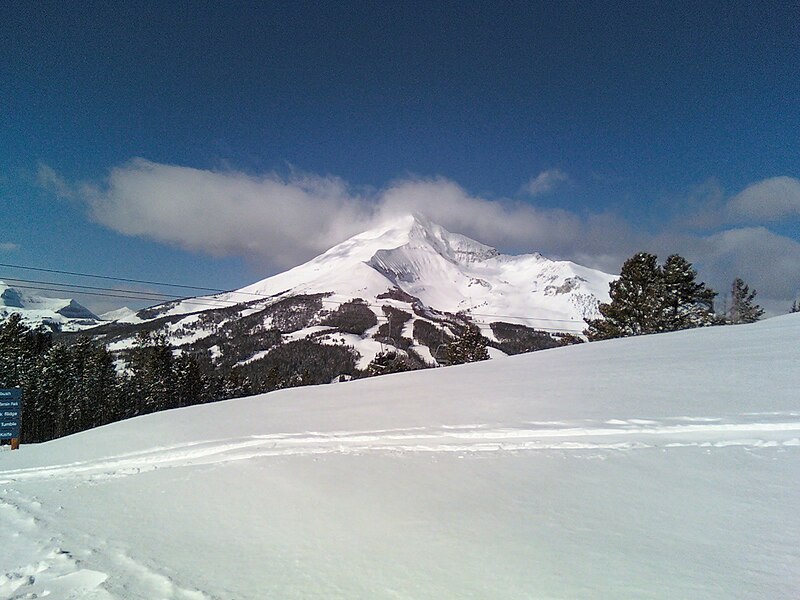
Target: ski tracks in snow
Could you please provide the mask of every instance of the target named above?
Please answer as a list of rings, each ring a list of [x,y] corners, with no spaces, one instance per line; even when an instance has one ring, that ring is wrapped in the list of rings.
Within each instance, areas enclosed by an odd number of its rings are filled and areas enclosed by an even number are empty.
[[[3,542],[3,551],[0,557],[0,598],[15,600],[49,598],[60,600],[112,600],[121,599],[162,600],[212,600],[200,591],[182,588],[163,575],[133,559],[123,550],[110,548],[108,542],[91,538],[86,533],[76,532],[66,536],[51,525],[56,519],[44,509],[37,499],[27,497],[18,491],[6,488],[0,490],[0,538]],[[60,507],[54,507],[56,515]]]
[[[740,446],[752,449],[775,447],[800,446],[800,412],[741,414],[734,419],[707,417],[675,417],[658,419],[615,419],[603,421],[554,421],[521,423],[513,426],[496,426],[483,424],[358,431],[284,433],[257,435],[240,438],[199,441],[74,463],[0,471],[0,485],[31,480],[54,479],[98,480],[129,476],[164,468],[208,465],[275,456],[382,453],[389,454],[425,453],[452,453],[467,454],[553,450],[571,452],[586,450],[624,451],[651,448],[665,449],[683,447],[718,448],[729,446]]]
[[[800,412],[742,414],[731,418],[703,417],[526,422],[508,426],[482,424],[355,431],[280,433],[186,443],[66,464],[5,470],[0,471],[0,537],[4,546],[0,558],[0,597],[15,600],[42,598],[101,600],[133,599],[213,600],[207,593],[184,588],[156,569],[134,559],[125,549],[81,531],[59,531],[59,506],[43,507],[36,497],[27,497],[13,485],[46,480],[70,480],[79,484],[144,473],[158,469],[209,465],[267,457],[378,453],[398,456],[429,453],[454,453],[459,456],[546,451],[554,451],[581,458],[605,457],[611,453],[652,449],[668,451],[678,448],[696,448],[708,451],[737,445],[749,452],[765,449],[787,450],[792,446],[800,446]]]

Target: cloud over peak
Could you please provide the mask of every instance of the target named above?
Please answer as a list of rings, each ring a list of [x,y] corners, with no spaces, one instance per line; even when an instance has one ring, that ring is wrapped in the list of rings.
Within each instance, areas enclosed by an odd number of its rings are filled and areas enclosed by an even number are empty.
[[[451,230],[469,235],[484,242],[515,249],[544,248],[556,254],[569,251],[574,238],[590,239],[591,224],[569,212],[556,209],[539,209],[531,204],[504,200],[489,200],[471,195],[455,182],[442,177],[409,177],[391,182],[380,190],[357,191],[340,178],[297,172],[284,176],[271,172],[259,176],[232,170],[210,170],[157,163],[139,157],[111,169],[107,178],[100,183],[71,185],[45,164],[39,167],[39,184],[64,198],[80,199],[92,220],[125,235],[146,237],[186,249],[218,256],[239,255],[279,268],[291,267],[362,231],[375,227],[387,218],[411,212],[420,212]]]
[[[567,259],[615,273],[623,261],[635,252],[643,249],[665,256],[676,251],[697,264],[703,278],[717,290],[726,290],[734,276],[742,276],[755,286],[766,306],[771,298],[777,311],[800,291],[800,243],[763,227],[723,228],[724,222],[756,223],[797,215],[799,181],[788,176],[758,181],[726,201],[720,189],[687,200],[695,211],[708,217],[705,234],[693,233],[686,220],[665,218],[661,231],[647,233],[616,213],[581,214],[510,199],[488,199],[473,195],[455,182],[443,177],[408,177],[394,181],[379,189],[357,189],[340,178],[293,171],[288,176],[272,172],[254,175],[234,170],[212,170],[158,163],[139,158],[112,168],[104,181],[72,185],[44,164],[39,168],[39,184],[61,196],[79,202],[92,220],[125,235],[141,236],[189,250],[219,256],[241,256],[258,265],[261,275],[298,265],[351,236],[380,225],[388,218],[417,211],[450,230],[513,253],[539,251],[553,258]],[[564,173],[547,171],[535,178],[539,190],[567,180]]]

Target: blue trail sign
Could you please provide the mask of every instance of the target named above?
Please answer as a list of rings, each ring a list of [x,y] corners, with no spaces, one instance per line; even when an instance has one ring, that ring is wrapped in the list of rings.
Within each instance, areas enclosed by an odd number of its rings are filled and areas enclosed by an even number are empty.
[[[0,389],[0,440],[5,439],[17,440],[20,438],[21,424],[22,398],[22,390],[18,388]]]

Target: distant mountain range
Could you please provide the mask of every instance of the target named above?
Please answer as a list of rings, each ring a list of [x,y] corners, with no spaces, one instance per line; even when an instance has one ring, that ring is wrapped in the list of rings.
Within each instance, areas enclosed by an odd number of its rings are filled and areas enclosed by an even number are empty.
[[[169,302],[135,312],[129,311],[106,315],[108,323],[73,301],[25,296],[6,286],[2,295],[6,310],[22,311],[34,322],[34,311],[48,311],[35,317],[55,323],[65,331],[82,330],[108,343],[111,349],[124,353],[139,331],[157,331],[165,335],[170,344],[185,351],[209,352],[214,360],[231,367],[256,362],[265,358],[275,347],[303,339],[319,344],[351,347],[361,369],[379,352],[390,347],[431,365],[436,363],[437,348],[457,335],[469,322],[477,325],[492,344],[495,356],[557,345],[565,334],[581,334],[587,318],[597,318],[599,302],[608,302],[608,284],[616,277],[566,261],[554,261],[537,254],[510,256],[460,234],[453,233],[417,214],[400,217],[378,228],[358,234],[300,266],[232,292]]]
[[[21,314],[25,323],[30,326],[35,327],[42,325],[54,329],[69,331],[74,331],[94,327],[102,323],[102,319],[74,300],[68,299],[45,297],[27,292],[23,289],[12,287],[0,280],[0,322],[13,313]]]

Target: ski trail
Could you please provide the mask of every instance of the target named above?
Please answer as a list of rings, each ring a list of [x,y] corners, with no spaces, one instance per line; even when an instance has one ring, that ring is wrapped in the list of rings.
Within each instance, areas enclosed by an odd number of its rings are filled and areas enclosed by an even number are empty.
[[[212,600],[204,592],[181,587],[159,572],[137,561],[107,540],[94,539],[82,532],[63,533],[54,529],[49,523],[56,522],[54,511],[61,507],[49,510],[34,499],[28,498],[17,490],[3,489],[0,493],[0,537],[3,541],[3,552],[0,558],[0,599],[17,600],[48,597],[60,600],[154,600]]]
[[[488,424],[446,425],[434,428],[381,429],[370,431],[343,431],[264,434],[240,438],[197,441],[74,463],[0,471],[0,484],[55,478],[96,480],[134,475],[162,468],[205,465],[273,456],[380,453],[475,453],[496,452],[602,450],[622,451],[657,447],[665,449],[683,447],[719,448],[734,446],[753,448],[800,446],[800,423],[795,414],[741,415],[732,421],[714,417],[670,417],[659,420],[641,418],[567,422],[528,422],[510,426],[500,426]]]

